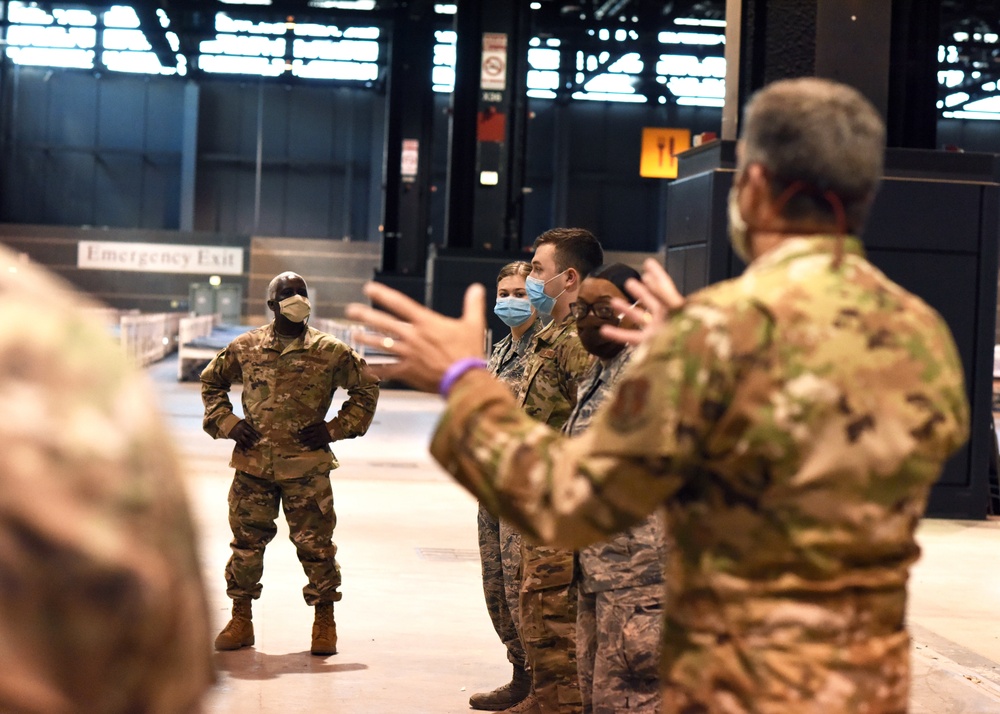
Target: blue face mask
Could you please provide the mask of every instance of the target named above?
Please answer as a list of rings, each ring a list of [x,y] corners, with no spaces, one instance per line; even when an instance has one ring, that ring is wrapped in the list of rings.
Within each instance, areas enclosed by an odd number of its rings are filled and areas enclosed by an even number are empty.
[[[510,297],[497,299],[494,309],[494,313],[498,317],[507,325],[511,327],[516,327],[525,323],[532,315],[532,307],[529,299]]]
[[[526,279],[525,287],[531,304],[539,313],[546,315],[551,315],[556,302],[557,298],[562,295],[565,289],[555,297],[547,295],[544,291],[545,285],[567,271],[563,271],[544,282],[539,279],[529,275]]]

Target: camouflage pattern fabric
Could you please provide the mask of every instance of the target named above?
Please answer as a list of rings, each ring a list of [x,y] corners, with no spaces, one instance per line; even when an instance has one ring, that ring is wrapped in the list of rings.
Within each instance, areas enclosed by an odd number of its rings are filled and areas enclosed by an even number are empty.
[[[576,638],[577,592],[576,582],[567,585],[529,591],[521,588],[521,635],[532,677],[532,693],[536,696],[538,709],[544,714],[583,713],[583,702],[578,676]]]
[[[572,550],[541,545],[522,539],[522,575],[520,601],[522,640],[532,674],[533,691],[543,712],[570,712],[583,711],[576,664],[575,628],[577,601],[577,590],[574,578],[574,554]],[[569,316],[560,323],[552,321],[538,333],[527,360],[524,376],[518,395],[518,404],[527,415],[553,428],[562,428],[576,402],[577,384],[593,360],[579,340],[574,317]]]
[[[507,649],[508,661],[522,669],[527,665],[519,632],[519,588],[521,573],[521,536],[508,522],[495,517],[480,505],[477,526],[484,593],[488,611],[495,630]],[[536,319],[516,342],[511,332],[495,344],[487,366],[488,371],[506,384],[513,394],[517,395],[524,371],[526,356],[535,336],[541,330],[541,321]]]
[[[379,393],[378,380],[361,357],[344,342],[311,327],[284,349],[275,335],[272,323],[240,335],[216,356],[201,374],[202,396],[205,407],[204,430],[214,438],[225,438],[240,419],[234,412],[228,394],[231,384],[243,382],[242,405],[246,421],[263,436],[254,448],[246,451],[235,445],[230,465],[235,469],[257,475],[273,468],[279,478],[299,475],[320,464],[335,468],[339,466],[330,448],[314,451],[298,442],[295,435],[300,429],[326,419],[336,388],[346,389],[348,396],[335,418],[328,423],[328,430],[337,440],[364,435],[372,421]]]
[[[662,583],[667,546],[663,513],[657,511],[640,523],[606,540],[581,549],[578,554],[577,665],[585,711],[597,714],[612,714],[623,711],[658,712],[660,704],[657,665],[665,589]],[[634,349],[627,347],[606,363],[596,360],[580,384],[577,403],[562,432],[570,436],[577,436],[585,432],[599,406],[605,402],[629,363]]]
[[[702,289],[639,349],[613,396],[580,439],[568,439],[518,413],[514,400],[484,373],[471,374],[457,384],[431,446],[434,456],[490,509],[510,518],[526,537],[577,548],[639,522],[663,502],[673,543],[665,579],[673,590],[663,625],[661,673],[664,711],[846,713],[906,711],[909,665],[905,610],[907,573],[920,553],[913,534],[944,461],[967,440],[969,414],[962,367],[947,325],[935,311],[894,283],[867,261],[857,238],[790,237],[752,262],[741,277]],[[834,261],[837,241],[843,241],[843,261]]]
[[[303,589],[304,599],[309,606],[340,600],[341,573],[336,558],[337,547],[331,540],[336,521],[328,468],[317,466],[299,477],[276,480],[273,473],[259,477],[237,470],[229,494],[229,522],[233,534],[232,553],[225,570],[227,594],[233,599],[249,597],[255,599],[261,597],[264,548],[276,535],[275,520],[282,505],[289,528],[289,537],[296,549],[297,556],[308,578],[308,583]]]
[[[345,388],[348,396],[334,419],[326,423],[329,433],[339,439],[364,435],[373,418],[379,393],[378,381],[360,356],[338,339],[307,326],[304,334],[283,348],[271,324],[240,335],[211,361],[201,375],[205,431],[215,438],[224,438],[239,420],[227,395],[233,382],[243,382],[242,404],[247,422],[263,436],[251,450],[235,445],[230,465],[237,470],[229,495],[229,518],[233,533],[232,554],[226,568],[227,592],[232,598],[260,596],[264,549],[273,537],[279,502],[283,506],[292,542],[309,581],[302,593],[308,605],[340,600],[341,577],[332,535],[336,520],[328,472],[339,465],[329,446],[314,451],[298,442],[295,435],[302,427],[324,421],[337,388]]]
[[[594,714],[617,714],[621,712],[640,712],[644,714],[659,714],[662,702],[660,691],[659,666],[660,638],[664,613],[664,591],[662,583],[580,594],[577,621],[577,640],[578,668],[585,710]]]
[[[526,658],[519,631],[520,616],[519,595],[521,551],[521,538],[519,533],[504,520],[498,519],[481,506],[478,510],[478,532],[484,594],[488,611],[495,630],[506,648],[508,660],[519,669],[526,668]]]
[[[518,397],[526,366],[526,357],[531,353],[534,340],[543,327],[540,319],[536,319],[520,338],[515,343],[510,332],[493,346],[493,350],[487,364],[487,371],[508,385],[513,395]]]
[[[208,614],[192,525],[177,459],[148,385],[102,326],[79,309],[96,307],[57,278],[0,247],[0,294],[4,318],[0,324],[0,391],[9,410],[0,427],[0,574],[0,711],[22,714],[105,714],[194,712],[214,679]]]
[[[577,332],[575,319],[570,315],[561,322],[551,321],[537,333],[529,351],[522,381],[517,398],[517,403],[528,416],[555,429],[562,428],[576,402],[578,380],[585,374],[593,359],[580,342]]]

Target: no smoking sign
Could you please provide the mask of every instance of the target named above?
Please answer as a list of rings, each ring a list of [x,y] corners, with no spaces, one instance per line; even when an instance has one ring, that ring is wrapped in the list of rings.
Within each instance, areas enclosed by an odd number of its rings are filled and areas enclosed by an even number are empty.
[[[507,35],[503,33],[483,33],[483,42],[480,86],[482,90],[506,90],[507,41]]]

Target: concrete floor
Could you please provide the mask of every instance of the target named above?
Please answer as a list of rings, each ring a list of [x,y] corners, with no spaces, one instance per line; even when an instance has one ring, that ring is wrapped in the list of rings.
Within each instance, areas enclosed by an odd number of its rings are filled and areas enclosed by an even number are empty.
[[[323,659],[308,654],[312,613],[300,596],[305,580],[283,523],[266,553],[263,595],[254,608],[256,647],[216,655],[220,681],[205,703],[208,714],[333,711],[339,714],[467,713],[469,694],[493,688],[509,679],[510,669],[484,607],[478,560],[475,501],[439,470],[426,453],[427,440],[442,406],[436,397],[386,389],[367,437],[335,446],[342,467],[332,476],[339,523],[335,532],[343,574],[343,599],[336,607],[340,654]],[[909,616],[913,641],[912,714],[983,714],[1000,712],[1000,570],[993,559],[1000,550],[1000,523],[926,520],[918,533],[925,554],[913,572]],[[227,465],[232,442],[212,440],[200,430],[201,408],[198,383],[176,383],[176,361],[169,359],[148,369],[185,463],[192,508],[201,533],[201,553],[215,627],[220,628],[228,619],[229,605],[222,573],[229,553],[226,497],[232,473]]]

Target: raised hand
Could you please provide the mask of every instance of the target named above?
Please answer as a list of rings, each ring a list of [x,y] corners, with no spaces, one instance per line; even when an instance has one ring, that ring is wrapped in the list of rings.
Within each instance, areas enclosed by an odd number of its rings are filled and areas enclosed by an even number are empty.
[[[685,304],[685,298],[678,290],[672,279],[660,263],[650,257],[643,262],[642,282],[630,278],[625,285],[629,293],[636,299],[636,303],[632,304],[618,298],[611,299],[613,307],[631,318],[641,328],[637,330],[607,325],[601,326],[601,333],[606,337],[625,344],[638,344],[660,328],[670,313],[679,309]]]
[[[442,378],[449,367],[463,358],[484,358],[485,314],[485,291],[482,285],[476,284],[469,287],[465,294],[462,317],[456,319],[444,316],[421,305],[398,291],[377,283],[367,283],[365,292],[375,305],[382,306],[383,310],[356,303],[348,305],[346,311],[347,318],[360,322],[381,335],[362,335],[358,339],[367,345],[392,353],[399,358],[398,362],[380,369],[380,377],[398,379],[422,391],[437,392]]]

